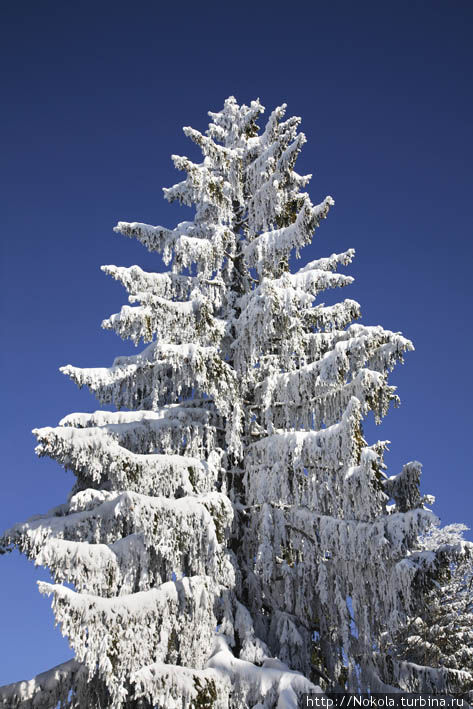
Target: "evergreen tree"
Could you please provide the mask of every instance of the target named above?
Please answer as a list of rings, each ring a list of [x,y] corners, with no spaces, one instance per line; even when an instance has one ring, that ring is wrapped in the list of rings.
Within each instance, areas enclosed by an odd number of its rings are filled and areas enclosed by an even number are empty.
[[[103,270],[126,286],[131,304],[102,323],[122,337],[149,344],[137,355],[116,358],[110,368],[82,369],[68,365],[61,371],[118,410],[70,414],[55,428],[35,429],[39,456],[48,455],[75,473],[76,482],[67,503],[10,529],[3,537],[3,550],[15,547],[52,572],[56,584],[39,583],[41,592],[52,596],[55,615],[74,651],[76,658],[30,681],[2,688],[0,698],[7,707],[119,707],[296,707],[300,693],[334,688],[383,690],[402,687],[396,656],[384,650],[447,564],[447,546],[425,552],[420,541],[435,519],[419,492],[420,464],[409,462],[397,476],[387,478],[383,458],[386,442],[366,443],[361,420],[371,411],[378,423],[398,397],[386,377],[412,344],[399,333],[351,322],[361,317],[358,303],[347,299],[330,307],[315,301],[325,289],[348,286],[353,279],[336,271],[352,261],[354,250],[313,261],[293,273],[288,259],[311,241],[314,231],[334,203],[330,196],[314,207],[304,189],[311,178],[294,172],[295,161],[305,141],[298,118],[284,119],[285,105],[274,109],[262,131],[257,124],[264,110],[258,100],[240,107],[232,96],[212,119],[206,134],[183,128],[204,154],[201,164],[173,155],[175,166],[188,174],[185,180],[164,191],[166,199],[195,207],[195,218],[170,229],[120,221],[114,230],[161,254],[170,272],[149,274],[138,267],[103,266]],[[420,688],[424,671],[411,665],[401,675]]]
[[[397,658],[396,668],[402,688],[407,691],[416,690],[416,685],[408,675],[404,684],[401,672],[404,667],[414,664],[431,670],[424,669],[424,684],[432,682],[435,689],[441,689],[445,692],[462,696],[467,701],[473,701],[473,544],[463,540],[462,533],[466,529],[464,525],[454,524],[441,529],[433,528],[420,542],[427,555],[434,549],[439,556],[445,548],[447,562],[429,593],[412,610],[411,615],[395,637],[390,639],[388,652]],[[451,550],[456,550],[452,558]]]

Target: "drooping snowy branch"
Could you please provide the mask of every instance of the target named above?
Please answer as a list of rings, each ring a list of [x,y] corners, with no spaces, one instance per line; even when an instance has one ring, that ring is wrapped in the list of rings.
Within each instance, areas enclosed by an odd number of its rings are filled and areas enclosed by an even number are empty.
[[[141,590],[156,586],[170,579],[172,575],[210,575],[227,579],[232,577],[231,565],[225,562],[222,545],[228,537],[233,514],[227,497],[215,492],[203,496],[174,499],[147,496],[129,492],[117,493],[104,492],[93,495],[79,493],[71,498],[68,509],[62,506],[53,514],[38,516],[14,527],[6,533],[1,541],[3,546],[15,545],[38,564],[48,566],[53,572],[57,580],[71,582],[81,591],[88,589],[110,596],[123,592],[130,585],[129,593],[137,587]]]
[[[288,257],[292,250],[297,250],[310,243],[314,229],[319,225],[321,220],[326,218],[329,208],[335,203],[329,195],[321,204],[313,207],[308,199],[305,199],[297,214],[296,220],[289,226],[265,232],[251,241],[245,249],[245,259],[249,266],[255,266],[263,274],[268,264],[272,264]]]
[[[189,398],[195,386],[203,393],[213,397],[217,409],[223,414],[228,414],[231,402],[236,397],[238,390],[238,383],[234,372],[221,358],[215,348],[191,344],[179,345],[152,343],[141,354],[124,357],[117,357],[111,368],[94,368],[82,369],[68,365],[61,368],[62,372],[70,377],[81,387],[85,385],[95,394],[101,403],[113,404],[118,408],[141,408],[154,410],[164,404],[177,403],[180,397]]]
[[[17,682],[0,688],[0,707],[7,709],[49,709],[58,705],[65,706],[70,692],[82,674],[84,683],[87,678],[87,673],[82,665],[73,659],[59,665],[37,676],[31,680]]]
[[[128,413],[106,413],[75,415],[62,421],[80,421],[81,415],[83,424],[80,428],[69,425],[34,430],[39,442],[37,449],[38,455],[51,457],[75,473],[79,482],[79,488],[106,483],[119,490],[125,489],[150,495],[174,495],[178,490],[189,493],[207,492],[213,488],[217,479],[219,456],[215,450],[218,439],[216,426],[212,424],[211,412],[177,406],[155,412]]]
[[[174,582],[169,582],[149,591],[108,599],[98,596],[77,593],[63,586],[39,582],[39,588],[42,593],[53,596],[53,609],[64,634],[69,636],[77,658],[106,682],[114,706],[120,706],[127,696],[127,686],[131,673],[156,661],[165,661],[202,669],[211,649],[213,632],[217,622],[215,607],[220,589],[210,577],[190,577]],[[199,643],[195,642],[195,627],[199,627]]]

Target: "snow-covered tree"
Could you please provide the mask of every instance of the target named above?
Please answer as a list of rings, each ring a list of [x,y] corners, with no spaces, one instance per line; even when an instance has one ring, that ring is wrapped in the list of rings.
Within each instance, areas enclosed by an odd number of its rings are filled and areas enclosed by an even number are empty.
[[[402,661],[395,664],[400,668],[414,664],[435,669],[434,676],[436,686],[445,692],[463,696],[464,700],[473,700],[473,544],[465,541],[462,536],[465,526],[457,524],[439,529],[435,527],[420,541],[427,555],[434,550],[439,556],[445,548],[447,561],[430,592],[414,605],[411,615],[394,638],[389,639],[389,654]],[[403,687],[409,692],[410,684]]]
[[[0,704],[11,708],[62,707],[296,707],[300,694],[328,688],[367,689],[401,688],[406,677],[421,688],[423,673],[383,652],[446,565],[446,545],[426,551],[420,540],[435,520],[419,492],[420,463],[408,463],[398,475],[387,478],[383,458],[386,442],[366,443],[361,420],[372,411],[377,423],[398,400],[387,374],[413,345],[399,333],[355,323],[360,316],[359,304],[347,299],[329,307],[318,300],[323,290],[350,285],[353,279],[336,271],[352,261],[354,250],[314,260],[292,273],[288,261],[306,245],[334,202],[330,196],[314,207],[304,188],[311,177],[297,174],[294,164],[305,140],[297,118],[284,119],[285,105],[275,108],[261,131],[258,124],[264,109],[258,100],[240,107],[232,96],[212,118],[205,135],[187,126],[183,132],[200,147],[204,159],[198,164],[174,155],[175,166],[188,174],[182,182],[164,191],[166,199],[195,207],[195,217],[172,228],[120,221],[114,230],[161,254],[170,271],[154,274],[135,267],[103,266],[103,270],[125,286],[131,303],[102,323],[122,337],[149,344],[137,355],[116,358],[111,367],[83,369],[68,365],[61,371],[118,410],[67,415],[56,428],[35,429],[39,456],[47,455],[74,472],[77,481],[66,503],[9,530],[3,537],[4,551],[14,546],[53,573],[55,584],[40,583],[40,592],[51,595],[55,614],[76,658],[28,682],[3,687]]]

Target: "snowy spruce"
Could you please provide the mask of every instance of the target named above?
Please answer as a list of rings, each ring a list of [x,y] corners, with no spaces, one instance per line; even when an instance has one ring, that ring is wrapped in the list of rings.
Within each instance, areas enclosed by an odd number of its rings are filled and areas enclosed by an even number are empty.
[[[472,608],[467,589],[470,549],[458,528],[442,534],[428,505],[434,500],[419,493],[420,463],[407,463],[398,475],[388,476],[383,459],[387,441],[367,442],[363,437],[362,418],[372,414],[378,423],[399,401],[387,375],[413,344],[399,333],[359,323],[360,305],[349,299],[325,306],[320,296],[325,290],[348,286],[354,279],[338,271],[351,263],[354,250],[318,259],[292,272],[289,260],[307,245],[335,202],[329,195],[314,207],[305,188],[311,177],[295,172],[296,160],[305,140],[297,118],[285,119],[285,104],[275,109],[260,130],[264,108],[257,100],[241,107],[231,96],[203,134],[187,126],[183,131],[203,151],[202,163],[174,155],[173,162],[187,177],[164,192],[165,198],[195,208],[195,217],[172,228],[119,221],[114,230],[161,254],[171,271],[147,274],[139,266],[102,268],[128,290],[129,303],[102,325],[141,346],[138,354],[116,358],[111,367],[87,368],[66,365],[61,371],[115,410],[67,415],[58,426],[36,429],[37,451],[73,471],[76,481],[67,502],[8,530],[1,540],[3,552],[15,547],[51,572],[55,583],[39,583],[41,593],[51,596],[55,617],[73,650],[75,658],[31,680],[0,688],[0,706],[10,709],[79,709],[296,708],[302,694],[332,690],[465,692],[473,678],[472,652],[456,643],[456,609],[462,607],[463,641],[471,643]],[[443,592],[449,600],[448,612],[441,613]]]

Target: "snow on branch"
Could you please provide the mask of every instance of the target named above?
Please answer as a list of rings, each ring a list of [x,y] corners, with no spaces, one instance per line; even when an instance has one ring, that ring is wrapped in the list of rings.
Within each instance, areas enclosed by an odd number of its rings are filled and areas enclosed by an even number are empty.
[[[232,206],[233,189],[231,185],[223,175],[219,175],[215,169],[209,169],[205,162],[201,164],[195,164],[185,157],[173,155],[172,159],[177,169],[186,171],[188,175],[187,179],[169,188],[163,188],[164,196],[169,202],[178,201],[182,204],[189,206],[206,202],[218,215],[221,223],[230,223],[233,215]]]
[[[70,509],[59,516],[38,516],[5,532],[2,542],[3,547],[15,545],[38,565],[49,567],[57,581],[71,582],[80,591],[88,590],[106,597],[141,590],[145,590],[171,579],[172,575],[211,575],[223,583],[231,584],[233,577],[232,566],[226,561],[222,545],[228,536],[233,516],[233,510],[227,498],[215,492],[198,498],[184,497],[173,499],[150,497],[128,492],[119,494],[105,493],[103,503],[96,495],[96,505],[77,512],[88,492],[84,491],[71,498]]]
[[[188,493],[208,492],[214,486],[218,469],[218,456],[215,452],[216,442],[215,433],[212,429],[210,412],[202,411],[199,416],[195,410],[176,407],[172,407],[171,411],[165,410],[157,413],[147,412],[147,416],[125,423],[113,422],[121,416],[110,414],[107,423],[76,428],[69,426],[35,429],[34,433],[39,441],[36,451],[39,456],[49,456],[67,468],[72,470],[81,482],[90,485],[108,483],[115,489],[125,489],[145,494],[171,496],[179,490]],[[194,455],[208,455],[208,461],[180,454],[191,451]]]
[[[258,398],[265,410],[268,422],[273,419],[286,421],[285,425],[293,426],[291,419],[297,409],[306,412],[306,417],[313,414],[316,423],[329,425],[335,422],[345,409],[351,396],[355,396],[361,401],[363,414],[372,409],[378,421],[384,416],[391,401],[396,402],[395,387],[387,386],[386,371],[392,368],[395,362],[402,359],[403,352],[412,348],[411,343],[399,334],[386,331],[379,327],[370,328],[354,325],[346,334],[346,339],[340,339],[330,351],[314,362],[304,365],[292,372],[269,375],[257,388]],[[275,404],[281,411],[280,415],[272,416]]]
[[[153,497],[131,492],[114,493],[103,491],[92,500],[87,491],[82,491],[72,497],[67,511],[61,508],[61,515],[38,515],[25,522],[16,525],[6,532],[2,540],[4,546],[15,544],[33,558],[37,555],[46,539],[53,538],[79,541],[84,539],[92,543],[112,543],[128,534],[141,533],[146,545],[157,545],[161,534],[163,541],[167,534],[174,539],[173,544],[178,544],[178,539],[174,527],[179,524],[190,534],[191,530],[205,536],[205,544],[208,552],[211,556],[218,544],[225,540],[232,517],[232,510],[229,502],[216,491],[197,498],[188,496],[177,498]],[[87,501],[87,507],[81,510],[80,505],[85,496]],[[213,524],[211,512],[215,514],[217,522]],[[166,524],[170,529],[164,531]],[[163,549],[169,544],[165,541]]]
[[[174,403],[182,396],[187,397],[191,394],[193,387],[198,387],[200,391],[213,397],[217,408],[224,415],[228,414],[238,390],[237,378],[231,367],[222,360],[217,350],[212,347],[202,347],[194,344],[176,345],[153,343],[138,355],[116,358],[111,368],[79,368],[69,365],[61,367],[60,371],[69,376],[81,387],[85,385],[95,394],[101,403],[112,404],[118,407],[155,409],[166,403]]]
[[[394,658],[373,654],[375,668],[390,679],[387,680],[405,692],[419,692],[431,694],[457,694],[459,685],[471,686],[472,676],[470,672],[446,667],[438,667],[420,666],[419,664],[406,661],[400,661]]]
[[[217,346],[224,336],[226,329],[226,321],[213,317],[213,303],[198,291],[193,294],[193,299],[188,301],[174,301],[147,293],[138,293],[129,297],[130,303],[141,302],[143,306],[137,307],[123,306],[120,312],[111,316],[102,322],[102,328],[113,330],[123,339],[131,339],[136,345],[139,341],[150,342],[156,335],[161,341],[173,344],[182,344],[190,341],[205,346]]]
[[[298,672],[292,670],[285,664],[278,659],[266,658],[260,668],[249,662],[235,657],[228,646],[224,637],[219,637],[216,642],[213,654],[209,661],[207,666],[214,670],[223,681],[226,677],[232,687],[232,697],[236,696],[239,706],[265,706],[260,703],[262,699],[266,706],[273,706],[282,709],[298,709],[300,696],[304,693],[313,694],[321,694],[322,690]]]
[[[328,257],[318,259],[310,262],[296,272],[296,275],[309,271],[314,270],[333,271],[337,269],[339,265],[345,266],[351,263],[355,254],[355,249],[349,249],[341,254],[335,254],[335,253]]]
[[[302,313],[303,324],[308,328],[317,328],[326,331],[331,331],[335,329],[343,329],[351,322],[361,317],[361,312],[360,305],[355,301],[350,299],[346,299],[331,306],[326,306],[322,303],[312,308],[308,309]]]
[[[198,288],[203,294],[213,302],[216,309],[222,305],[222,297],[225,292],[225,283],[220,279],[209,279],[193,276],[186,276],[170,272],[158,273],[145,272],[139,266],[121,267],[110,265],[101,266],[102,271],[111,276],[125,287],[131,296],[143,293],[171,300],[185,301],[189,299],[192,292]]]
[[[208,112],[209,117],[212,119],[207,132],[209,136],[227,146],[232,146],[237,145],[244,139],[250,139],[258,134],[258,128],[256,124],[257,119],[265,110],[259,101],[251,101],[250,106],[243,105],[239,106],[233,96],[231,96],[225,100],[223,110],[216,112]]]
[[[245,175],[250,195],[247,205],[248,215],[248,230],[253,238],[260,230],[267,231],[273,223],[282,226],[286,226],[291,223],[296,215],[293,212],[295,205],[299,204],[303,198],[299,193],[300,188],[306,185],[310,179],[310,175],[302,177],[293,171],[297,157],[303,145],[306,141],[304,134],[298,134],[294,131],[282,132],[270,143],[266,144],[263,135],[259,143],[259,149],[253,152],[246,168]],[[295,130],[298,124],[293,124]]]
[[[405,622],[406,614],[416,601],[414,580],[420,572],[417,566],[409,561],[409,549],[420,535],[436,521],[431,511],[418,509],[404,514],[382,515],[371,521],[361,521],[351,518],[339,518],[315,513],[309,508],[275,503],[261,505],[254,509],[245,544],[249,546],[248,553],[255,557],[254,574],[262,594],[255,593],[250,599],[250,610],[255,614],[261,601],[271,607],[273,616],[279,612],[291,614],[303,635],[303,620],[309,611],[318,632],[332,632],[332,643],[341,647],[349,647],[353,639],[359,653],[366,642],[363,652],[370,652],[370,640],[374,628],[381,630],[380,619],[389,618],[388,630],[393,632]],[[296,642],[291,651],[292,664],[296,662],[298,647]],[[354,641],[351,626],[356,617],[357,636]],[[431,571],[435,568],[435,554],[428,563]],[[347,595],[351,598],[352,612],[346,604]],[[287,639],[281,645],[287,649],[291,646]],[[365,594],[371,599],[368,609]],[[358,584],[361,576],[364,584]]]
[[[190,577],[174,582],[168,582],[149,591],[108,599],[88,594],[79,594],[66,587],[42,582],[37,583],[41,593],[54,596],[52,605],[57,621],[62,626],[62,632],[70,638],[78,661],[84,663],[92,673],[98,672],[99,677],[106,683],[114,706],[120,707],[128,695],[126,686],[132,673],[157,661],[181,664],[202,669],[208,656],[212,642],[213,630],[218,622],[214,608],[221,589],[210,577]],[[199,635],[195,634],[195,627],[199,627]]]
[[[58,704],[65,705],[72,687],[73,688],[79,674],[84,674],[84,669],[80,662],[72,659],[38,675],[33,679],[14,683],[0,687],[0,707],[7,709],[50,709]]]
[[[169,709],[180,709],[184,706],[203,706],[211,700],[213,709],[227,709],[231,687],[229,679],[212,669],[196,669],[157,662],[134,672],[131,676],[131,680],[134,686],[134,697],[138,699],[143,698],[154,705],[165,707]]]
[[[376,517],[382,510],[386,495],[374,495],[369,505],[365,502],[360,506],[358,502],[357,488],[374,477],[376,469],[382,466],[381,454],[366,447],[361,432],[361,404],[354,396],[350,401],[340,421],[327,428],[317,431],[279,431],[254,443],[249,447],[244,481],[247,505],[256,505],[277,502],[305,506],[320,513],[357,518]]]
[[[204,156],[212,165],[214,170],[226,176],[228,184],[231,186],[231,194],[233,199],[243,203],[244,199],[242,185],[242,159],[241,150],[228,148],[217,144],[211,137],[205,136],[198,131],[190,127],[183,127],[184,134],[196,143],[201,149]]]
[[[196,264],[199,270],[206,276],[221,266],[229,240],[232,236],[227,226],[213,225],[208,227],[204,236],[192,222],[182,222],[173,231],[162,227],[138,223],[118,222],[113,231],[129,237],[137,238],[148,250],[161,252],[165,263],[169,264],[173,260],[173,270],[177,273]]]
[[[387,495],[393,498],[395,502],[397,511],[404,512],[421,506],[423,501],[419,488],[422,465],[416,461],[405,465],[400,473],[387,479],[384,483],[384,489]]]
[[[305,326],[301,320],[301,314],[311,309],[314,298],[325,289],[346,286],[352,282],[352,278],[322,270],[314,269],[300,274],[285,274],[277,279],[263,278],[260,284],[237,301],[237,307],[242,311],[235,322],[236,336],[233,346],[235,353],[235,365],[238,371],[247,372],[262,355],[269,350],[275,353],[275,347],[279,346],[280,364],[289,370],[300,363],[307,335]]]
[[[334,204],[334,200],[329,195],[322,203],[314,207],[310,204],[310,199],[306,198],[294,222],[289,226],[269,231],[257,236],[246,246],[244,251],[246,263],[250,266],[255,266],[261,274],[267,265],[288,257],[293,248],[297,250],[310,243],[314,231],[322,219],[326,218],[329,208]]]

